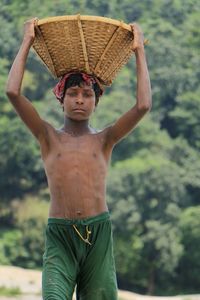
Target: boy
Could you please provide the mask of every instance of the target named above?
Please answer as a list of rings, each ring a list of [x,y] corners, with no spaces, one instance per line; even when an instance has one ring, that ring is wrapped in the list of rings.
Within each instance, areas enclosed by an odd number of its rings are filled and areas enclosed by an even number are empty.
[[[54,89],[54,93],[62,105],[64,113],[64,126],[58,130],[42,119],[29,101],[21,93],[21,88],[27,56],[35,37],[34,26],[35,18],[25,22],[24,39],[10,71],[7,86],[7,95],[20,117],[39,142],[51,196],[48,224],[46,230],[46,244],[43,259],[43,300],[71,300],[74,288],[77,284],[77,300],[117,300],[117,287],[114,261],[113,256],[111,224],[106,201],[106,175],[113,147],[126,135],[132,130],[141,119],[151,108],[151,92],[150,83],[144,50],[144,41],[142,32],[137,24],[131,24],[134,34],[133,51],[135,51],[137,71],[137,100],[135,105],[112,125],[98,132],[89,126],[89,118],[95,109],[102,92],[101,86],[96,78],[83,73],[71,73],[64,76]]]

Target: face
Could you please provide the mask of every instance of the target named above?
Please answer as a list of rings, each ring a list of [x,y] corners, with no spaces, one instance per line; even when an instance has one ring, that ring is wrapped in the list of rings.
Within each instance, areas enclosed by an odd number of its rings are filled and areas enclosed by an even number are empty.
[[[72,119],[79,120],[85,120],[89,118],[89,117],[93,112],[95,108],[95,93],[92,87],[93,86],[89,86],[85,83],[84,83],[80,85],[82,86],[75,86],[71,87],[66,90],[63,103],[64,111],[65,115],[66,115]]]

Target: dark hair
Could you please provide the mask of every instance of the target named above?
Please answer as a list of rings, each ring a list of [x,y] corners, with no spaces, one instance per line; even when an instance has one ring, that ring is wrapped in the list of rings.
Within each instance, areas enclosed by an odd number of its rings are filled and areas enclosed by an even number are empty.
[[[82,83],[86,82],[84,81],[81,74],[77,73],[78,74],[74,74],[70,75],[69,79],[67,80],[65,85],[64,87],[64,91],[63,95],[65,95],[66,90],[71,87],[75,86],[79,86],[80,88],[81,84]],[[101,91],[99,85],[97,83],[93,83],[92,86],[93,89],[95,93],[95,103],[96,107],[99,101],[99,98],[101,94]]]

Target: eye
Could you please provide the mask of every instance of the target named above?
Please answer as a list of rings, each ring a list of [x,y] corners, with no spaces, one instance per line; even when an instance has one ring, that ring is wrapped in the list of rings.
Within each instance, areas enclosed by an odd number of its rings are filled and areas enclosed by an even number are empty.
[[[92,97],[93,95],[93,93],[89,92],[84,92],[83,95],[85,97]]]
[[[67,92],[67,96],[68,95],[72,97],[76,96],[78,94],[74,91],[71,91]]]

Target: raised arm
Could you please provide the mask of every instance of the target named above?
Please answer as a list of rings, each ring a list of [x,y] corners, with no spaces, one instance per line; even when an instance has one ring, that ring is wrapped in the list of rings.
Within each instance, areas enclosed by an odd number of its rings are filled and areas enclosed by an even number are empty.
[[[21,87],[24,74],[25,66],[29,51],[33,43],[35,36],[34,25],[36,18],[30,20],[25,23],[24,30],[24,35],[22,43],[18,53],[14,61],[9,74],[6,89],[6,93],[10,101],[14,107],[18,114],[37,139],[40,139],[41,136],[45,134],[46,130],[45,121],[42,120],[37,112],[31,103],[26,97],[21,94]]]
[[[118,142],[133,129],[142,118],[151,108],[152,101],[151,98],[151,89],[149,76],[144,47],[144,39],[143,34],[138,24],[131,24],[134,36],[133,46],[133,50],[135,53],[136,61],[137,83],[136,104],[128,111],[124,114],[112,125],[107,128],[106,137],[106,144],[112,146]]]

